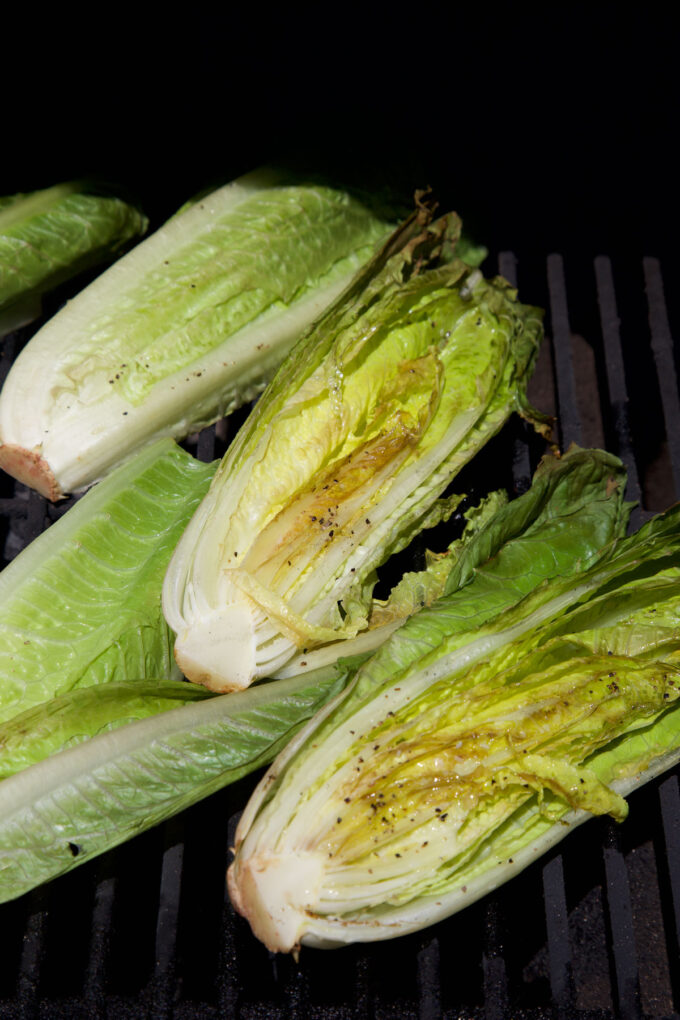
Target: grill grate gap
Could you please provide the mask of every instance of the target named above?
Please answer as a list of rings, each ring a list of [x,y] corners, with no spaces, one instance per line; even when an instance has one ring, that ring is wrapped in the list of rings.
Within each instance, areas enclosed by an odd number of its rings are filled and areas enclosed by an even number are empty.
[[[658,792],[661,821],[656,857],[661,884],[660,894],[666,935],[667,955],[670,965],[670,976],[675,1002],[680,998],[680,797],[677,774],[672,774],[660,782]]]
[[[572,971],[574,983],[574,996],[575,1014],[579,1015],[578,1011],[603,1011],[605,1016],[612,1017],[612,995],[602,886],[589,881],[585,890],[569,915],[570,942],[572,950]],[[587,850],[592,851],[593,847],[588,843]],[[591,878],[589,869],[585,877]],[[575,876],[571,871],[572,883]]]
[[[217,999],[219,1015],[223,1017],[235,1017],[240,1015],[237,977],[237,942],[235,920],[235,913],[228,896],[225,886],[223,903],[219,962],[217,980]]]
[[[672,991],[670,979],[664,924],[664,918],[653,841],[647,840],[633,848],[625,857],[628,874],[638,968],[641,1007],[644,1015],[669,1016],[672,1011]]]

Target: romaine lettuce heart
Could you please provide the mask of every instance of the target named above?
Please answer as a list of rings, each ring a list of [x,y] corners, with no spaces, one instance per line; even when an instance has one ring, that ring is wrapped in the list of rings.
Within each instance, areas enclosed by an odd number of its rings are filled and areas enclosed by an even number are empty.
[[[455,257],[447,262],[440,254],[454,245],[461,226],[455,214],[432,223],[423,206],[359,275],[345,294],[302,336],[228,451],[209,491],[177,548],[166,577],[163,603],[167,620],[176,633],[175,657],[186,676],[219,691],[243,688],[259,677],[277,675],[297,653],[351,639],[370,626],[375,568],[407,544],[414,532],[447,516],[457,504],[454,497],[442,511],[439,497],[454,477],[515,410],[530,417],[525,391],[542,335],[540,311],[520,304],[505,280],[488,281]]]
[[[270,949],[288,951],[302,944],[325,946],[395,937],[441,920],[502,883],[590,815],[607,814],[620,821],[627,815],[625,794],[680,759],[680,507],[675,507],[627,539],[620,539],[583,564],[576,561],[512,598],[488,608],[489,586],[482,573],[414,616],[358,669],[344,696],[306,729],[274,763],[242,815],[229,880],[233,901]],[[495,562],[490,573],[499,581],[506,569]],[[305,869],[311,881],[299,881]]]

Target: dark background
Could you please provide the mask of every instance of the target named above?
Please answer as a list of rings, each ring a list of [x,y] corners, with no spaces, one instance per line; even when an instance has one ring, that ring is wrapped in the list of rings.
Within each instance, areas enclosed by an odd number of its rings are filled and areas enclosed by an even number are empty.
[[[655,5],[583,4],[450,4],[445,12],[434,5],[299,5],[271,8],[254,4],[209,11],[189,4],[174,14],[166,7],[147,14],[104,7],[83,18],[54,14],[5,13],[0,194],[46,185],[59,179],[95,173],[126,188],[141,201],[155,225],[195,191],[277,158],[328,170],[358,184],[390,184],[406,191],[432,184],[444,205],[459,209],[473,233],[493,250],[512,248],[522,255],[554,251],[615,254],[623,249],[675,260],[677,99],[676,38],[671,15]]]

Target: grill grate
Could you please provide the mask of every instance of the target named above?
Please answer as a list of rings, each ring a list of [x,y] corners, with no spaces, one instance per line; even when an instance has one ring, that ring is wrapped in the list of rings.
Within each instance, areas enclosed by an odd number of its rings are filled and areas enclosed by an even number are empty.
[[[680,795],[677,775],[670,773],[632,795],[630,817],[621,828],[598,818],[570,835],[562,845],[490,897],[428,931],[370,947],[353,946],[330,954],[304,950],[299,964],[266,953],[225,899],[224,878],[235,823],[254,781],[245,779],[161,826],[42,889],[0,908],[0,1017],[4,1017],[305,1018],[520,1020],[551,1018],[647,1020],[680,1016]],[[622,458],[629,473],[628,497],[638,501],[633,528],[672,502],[680,489],[680,406],[674,350],[659,261],[648,257],[639,265],[598,257],[592,265],[551,254],[542,266],[504,251],[499,257],[499,270],[521,289],[523,298],[547,307],[550,344],[545,344],[532,385],[532,399],[541,409],[558,413],[559,444],[604,445]],[[467,491],[497,483],[524,492],[541,452],[540,443],[517,421],[496,438],[459,482]],[[0,480],[0,540],[8,560],[63,511],[5,477]],[[204,461],[221,454],[244,412],[193,439],[193,450]],[[28,330],[5,339],[0,355],[0,383]]]

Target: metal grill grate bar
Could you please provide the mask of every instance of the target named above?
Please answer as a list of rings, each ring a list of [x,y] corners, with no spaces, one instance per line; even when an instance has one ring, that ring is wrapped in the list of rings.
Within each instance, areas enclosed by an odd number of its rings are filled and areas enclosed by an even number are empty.
[[[172,1008],[176,992],[176,975],[177,941],[184,845],[181,839],[181,828],[177,819],[173,819],[164,826],[166,844],[161,871],[155,945],[155,963],[152,984],[152,1002],[151,1015],[154,1020],[164,1020],[172,1016]]]
[[[607,837],[603,852],[606,879],[607,901],[611,931],[611,940],[614,962],[618,1008],[617,1015],[622,1020],[640,1020],[641,1012],[639,979],[629,882],[626,863],[620,848],[618,834],[610,823],[607,828]]]
[[[32,908],[28,916],[25,929],[23,947],[19,968],[17,995],[20,1020],[31,1020],[39,1015],[40,978],[45,949],[45,942],[47,926],[47,912],[42,905],[40,893],[28,897]]]
[[[641,491],[632,438],[628,394],[626,385],[625,370],[620,335],[620,327],[611,262],[609,258],[601,256],[594,261],[608,388],[610,414],[613,420],[618,447],[615,451],[624,463],[628,475],[627,498],[641,505]],[[632,530],[636,530],[642,522],[642,508],[633,511],[631,522]]]
[[[116,887],[116,878],[111,876],[100,878],[96,885],[89,945],[89,952],[83,992],[90,1016],[98,1019],[106,1017],[106,982],[110,961],[110,945],[113,916],[113,909]]]
[[[441,962],[439,941],[436,937],[429,940],[419,951],[417,957],[417,976],[419,1009],[418,1014],[418,1020],[439,1020],[442,1014],[441,999]]]
[[[666,305],[660,264],[657,258],[644,258],[643,265],[646,294],[648,303],[652,350],[656,365],[667,438],[676,495],[680,492],[680,402],[673,350],[673,344]]]
[[[659,790],[659,799],[663,828],[665,848],[665,859],[668,866],[668,873],[670,885],[673,925],[667,941],[670,948],[670,957],[676,961],[680,960],[680,795],[677,775],[672,775],[661,783]]]
[[[574,993],[572,974],[572,965],[564,874],[563,854],[557,853],[543,869],[542,875],[548,947],[550,986],[553,1001],[560,1015],[573,1008]]]
[[[497,898],[493,896],[485,906],[484,946],[482,960],[485,1013],[486,1020],[502,1020],[507,1016],[508,1004],[508,989],[507,972],[502,935],[502,920]]]
[[[582,445],[582,429],[578,408],[571,342],[571,334],[563,260],[561,255],[553,254],[548,257],[547,264],[548,285],[550,301],[552,344],[556,376],[556,383],[558,403],[558,427],[561,438],[561,448],[566,448],[571,442]]]

